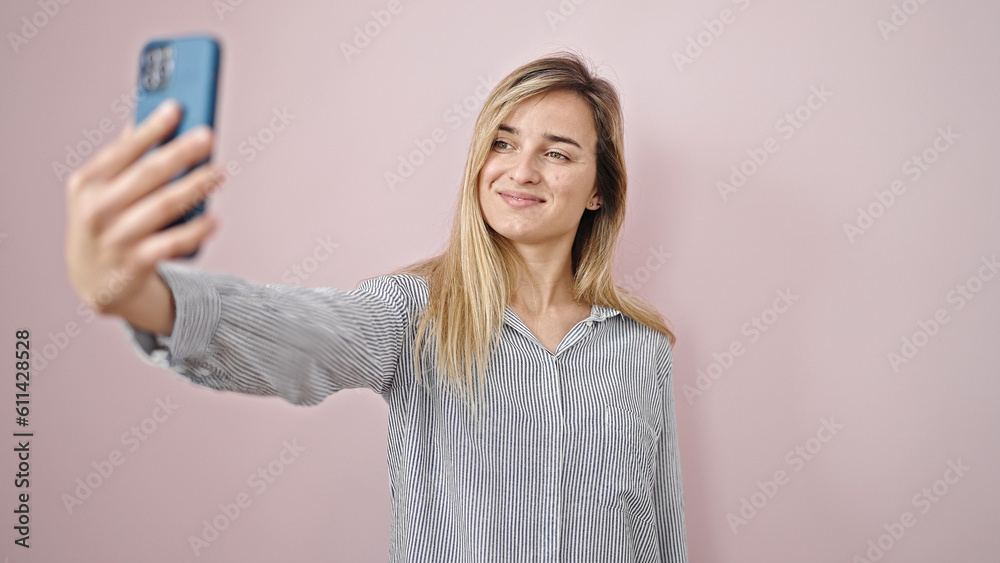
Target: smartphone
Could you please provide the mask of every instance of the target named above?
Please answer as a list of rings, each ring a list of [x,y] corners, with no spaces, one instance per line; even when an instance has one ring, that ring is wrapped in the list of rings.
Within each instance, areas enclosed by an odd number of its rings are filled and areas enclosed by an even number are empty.
[[[136,124],[140,123],[162,102],[170,98],[177,100],[183,109],[183,115],[177,128],[161,145],[192,128],[204,124],[214,129],[221,51],[219,42],[211,36],[193,36],[180,37],[152,40],[143,47],[140,58],[137,100],[135,115]],[[205,211],[205,200],[187,206],[183,215],[163,229],[187,222]],[[210,157],[179,173],[172,181],[184,176],[194,168],[209,161]],[[196,249],[183,258],[192,258],[198,253]]]

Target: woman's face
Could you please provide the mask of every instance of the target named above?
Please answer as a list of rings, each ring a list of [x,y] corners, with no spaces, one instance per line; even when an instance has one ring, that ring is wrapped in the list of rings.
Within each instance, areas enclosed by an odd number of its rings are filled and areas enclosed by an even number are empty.
[[[552,91],[526,99],[502,122],[479,176],[479,200],[486,222],[497,232],[517,244],[545,246],[572,245],[582,214],[587,211],[589,201],[596,200],[596,134],[590,105],[575,92]]]

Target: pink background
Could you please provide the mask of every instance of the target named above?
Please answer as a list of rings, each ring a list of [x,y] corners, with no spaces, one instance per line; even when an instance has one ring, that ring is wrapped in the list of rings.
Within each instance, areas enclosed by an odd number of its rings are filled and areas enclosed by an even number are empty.
[[[619,86],[623,97],[630,192],[628,218],[617,265],[618,277],[665,312],[678,333],[674,373],[691,561],[855,561],[881,542],[882,562],[995,561],[999,549],[998,360],[1000,277],[981,265],[1000,251],[997,181],[1000,5],[991,1],[700,2],[516,1],[477,6],[430,0],[400,2],[400,11],[349,61],[340,49],[389,2],[243,2],[220,16],[210,1],[69,3],[48,19],[34,1],[4,2],[0,8],[0,124],[0,251],[2,380],[0,528],[8,561],[386,561],[391,513],[385,454],[387,407],[372,391],[344,391],[309,409],[276,399],[219,393],[187,383],[142,362],[128,345],[118,319],[85,316],[69,283],[63,258],[65,186],[52,170],[104,120],[115,135],[128,117],[115,100],[131,92],[139,48],[148,38],[197,31],[213,31],[225,44],[216,159],[239,162],[243,171],[211,200],[222,222],[195,265],[277,284],[295,266],[314,270],[301,284],[344,288],[431,254],[444,245],[482,87],[531,59],[562,47],[579,49]],[[14,544],[14,333],[28,327],[36,355],[47,343],[52,357],[35,367],[31,390],[30,552]],[[197,557],[188,541],[242,493],[251,501]],[[439,127],[446,136],[404,182],[390,189],[384,177]],[[725,201],[716,188],[770,139],[774,153]],[[888,359],[941,308],[948,317],[897,372]],[[124,459],[70,514],[63,501],[117,450]],[[268,126],[274,110],[295,116],[252,161],[241,143]],[[157,399],[178,405],[142,442],[122,442],[121,435],[156,414]],[[844,229],[869,205],[879,217],[851,242]],[[25,17],[46,24],[15,52],[8,33],[21,33]],[[270,464],[280,474],[262,491],[247,477]],[[896,179],[904,190],[880,215],[875,192],[888,192]],[[908,160],[925,152],[936,161],[915,181]],[[274,461],[292,440],[305,450],[288,466]],[[779,119],[796,110],[804,121],[789,139]],[[798,297],[782,312],[770,311],[780,289]],[[744,326],[756,316],[772,324],[756,338]],[[337,246],[326,260],[315,260],[318,238]],[[955,134],[943,153],[933,150],[939,129]],[[978,291],[959,310],[957,285]],[[883,36],[878,20],[892,22],[895,5],[898,29]],[[678,68],[674,53],[698,55]],[[824,101],[810,95],[813,87],[831,92]],[[734,342],[743,355],[725,357]],[[472,108],[465,119],[452,106]]]

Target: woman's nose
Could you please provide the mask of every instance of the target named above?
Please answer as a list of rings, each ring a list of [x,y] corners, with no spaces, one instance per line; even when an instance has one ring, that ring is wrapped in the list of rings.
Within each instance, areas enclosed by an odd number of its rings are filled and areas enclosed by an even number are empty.
[[[540,179],[540,173],[537,161],[532,153],[526,151],[522,151],[516,156],[516,160],[509,171],[510,178],[515,182],[519,184],[530,184],[537,183]]]

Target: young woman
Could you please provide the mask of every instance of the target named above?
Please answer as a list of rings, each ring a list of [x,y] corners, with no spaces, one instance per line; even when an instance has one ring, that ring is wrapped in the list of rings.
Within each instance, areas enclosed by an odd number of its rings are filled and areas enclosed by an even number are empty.
[[[72,175],[67,182],[69,217],[66,254],[72,282],[80,297],[101,313],[120,316],[137,352],[148,361],[210,388],[281,397],[295,404],[313,405],[340,389],[366,387],[380,394],[389,405],[388,457],[393,509],[390,551],[391,561],[687,561],[686,537],[671,376],[673,336],[656,310],[614,284],[613,258],[625,211],[626,185],[622,118],[618,95],[611,84],[593,74],[577,54],[559,53],[524,64],[502,80],[488,97],[476,123],[449,245],[441,255],[364,282],[355,291],[263,284],[166,260],[189,253],[215,228],[212,214],[160,232],[179,215],[180,204],[206,192],[216,174],[207,165],[159,190],[174,174],[208,155],[211,135],[184,134],[145,158],[138,158],[176,127],[179,115],[172,107],[125,132]]]

